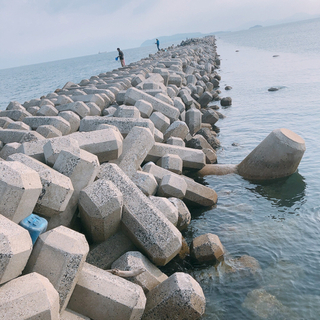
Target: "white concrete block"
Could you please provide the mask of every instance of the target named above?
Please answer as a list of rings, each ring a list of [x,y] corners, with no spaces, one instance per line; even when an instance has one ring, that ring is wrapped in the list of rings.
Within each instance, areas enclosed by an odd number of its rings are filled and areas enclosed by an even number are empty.
[[[0,285],[17,277],[20,276],[27,263],[32,250],[32,241],[29,233],[27,230],[0,214],[0,253],[1,257],[0,264]]]
[[[168,200],[177,208],[178,212],[178,220],[177,225],[176,227],[181,231],[187,228],[191,221],[191,214],[188,208],[184,202],[180,199],[173,197],[169,197]]]
[[[36,116],[56,116],[58,115],[58,111],[53,105],[45,104],[47,105],[42,105],[38,111],[36,112]]]
[[[61,105],[59,105],[55,108],[57,108],[58,112],[69,111],[71,111],[77,114],[81,119],[88,115],[90,115],[90,108],[82,101],[75,101],[77,102],[72,102],[67,104]]]
[[[35,170],[33,170],[26,165],[15,161],[0,161],[0,211],[2,215],[11,220],[18,223],[31,214],[42,191],[42,186],[39,175]]]
[[[63,112],[59,112],[58,116],[62,117],[64,119],[69,123],[70,127],[70,132],[68,133],[72,133],[78,131],[80,124],[80,117],[75,113],[71,111],[61,111]]]
[[[42,275],[48,279],[59,293],[60,311],[61,312],[65,309],[69,301],[71,295],[77,282],[89,251],[89,247],[84,235],[68,228],[61,226],[46,232],[40,235],[35,245],[26,267],[26,273],[36,272]]]
[[[67,151],[77,156],[81,155],[80,154],[80,149],[78,141],[72,138],[71,139],[69,134],[68,136],[49,139],[48,140],[46,144],[44,144],[43,149],[46,164],[52,167],[54,164],[59,155],[62,150]]]
[[[142,117],[145,118],[149,118],[153,110],[152,104],[146,101],[142,100],[137,100],[134,106],[139,110]]]
[[[167,198],[158,196],[149,196],[149,198],[156,206],[167,218],[174,226],[177,226],[178,220],[178,210]]]
[[[187,184],[185,180],[181,177],[177,176],[179,175],[167,174],[169,175],[164,175],[159,185],[158,192],[157,190],[157,195],[165,197],[175,197],[181,199],[185,197],[187,189]]]
[[[147,303],[145,308],[145,312],[142,319],[155,320],[167,318],[167,319],[188,320],[193,320],[200,319],[203,314],[204,314],[206,301],[202,289],[198,283],[188,274],[180,272],[176,272],[171,276],[156,287],[147,294]]]
[[[80,192],[79,203],[79,209],[82,225],[87,232],[90,239],[94,242],[101,242],[107,239],[117,232],[120,226],[122,214],[123,200],[122,194],[118,189],[111,181],[107,181],[103,179],[99,179],[85,188]]]
[[[68,308],[96,320],[103,320],[107,319],[118,320],[140,319],[144,311],[146,300],[145,296],[141,287],[124,279],[89,264],[85,263],[80,276],[69,303]]]
[[[44,125],[51,125],[58,129],[64,135],[68,134],[71,130],[70,123],[63,118],[59,116],[28,116],[23,119],[23,122],[30,126],[32,130],[36,130],[39,126]]]
[[[145,271],[138,275],[127,279],[131,281],[142,287],[145,293],[147,293],[159,284],[168,278],[165,274],[147,259],[143,254],[138,251],[129,251],[116,260],[112,265],[112,268],[114,268],[127,271],[134,270],[141,268],[145,269]]]
[[[37,132],[47,139],[57,137],[61,137],[62,135],[62,133],[57,129],[51,125],[41,125],[43,126],[39,126],[36,131]]]
[[[107,161],[117,159],[122,153],[123,142],[123,138],[119,131],[112,127],[110,128],[104,129],[96,131],[86,132],[76,132],[69,135],[69,137],[78,141],[80,148],[89,152],[96,155],[101,163]]]
[[[137,171],[131,178],[131,179],[136,185],[146,196],[153,195],[157,192],[158,184],[156,180],[153,175],[142,171]]]
[[[115,163],[131,178],[136,172],[155,143],[153,135],[149,129],[140,127],[133,127],[123,141],[123,146],[122,153],[117,160],[111,161]]]
[[[114,164],[107,163],[102,165],[98,178],[102,178],[113,182],[123,194],[124,205],[124,209],[122,217],[122,224],[129,236],[136,245],[143,250],[154,263],[158,265],[164,265],[168,262],[180,251],[181,245],[181,234],[153,204],[136,186],[124,173],[118,166]]]
[[[21,153],[17,153],[8,157],[6,161],[16,161],[21,163],[34,170],[39,174],[42,186],[39,197],[37,198],[37,202],[33,210],[36,213],[46,216],[50,217],[54,215],[58,214],[64,211],[71,197],[74,190],[71,180],[67,177],[54,170],[48,166],[40,162],[39,161]],[[24,218],[28,216],[32,212],[26,214]]]
[[[138,250],[132,242],[120,229],[117,233],[112,236],[105,241],[97,245],[93,246],[88,254],[86,261],[91,264],[97,267],[105,270],[111,268],[112,263],[125,253],[129,251],[133,251]]]
[[[28,319],[59,320],[59,297],[57,292],[47,278],[35,272],[19,277],[7,283],[0,288],[0,318],[8,320]]]
[[[224,249],[218,236],[210,233],[207,233],[194,238],[191,244],[191,257],[195,259],[199,262],[218,261],[222,260],[224,253]]]

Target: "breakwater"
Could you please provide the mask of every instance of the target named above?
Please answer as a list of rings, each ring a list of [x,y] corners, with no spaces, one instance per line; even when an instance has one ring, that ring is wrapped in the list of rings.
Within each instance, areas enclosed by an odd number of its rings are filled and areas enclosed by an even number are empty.
[[[38,99],[33,99],[24,103],[12,102],[0,113],[2,149],[0,153],[2,170],[1,183],[6,192],[1,207],[3,223],[1,232],[6,239],[6,259],[1,270],[1,291],[4,298],[0,312],[8,312],[8,305],[15,306],[10,309],[13,318],[20,308],[16,305],[19,295],[8,297],[7,292],[20,289],[28,284],[35,290],[25,295],[23,310],[28,316],[36,314],[37,308],[28,308],[28,302],[43,289],[50,298],[43,311],[53,319],[68,317],[66,313],[78,312],[83,318],[102,319],[112,309],[111,319],[141,318],[148,319],[174,318],[179,319],[197,319],[205,313],[205,300],[201,287],[192,277],[185,273],[177,272],[169,277],[158,268],[166,265],[185,250],[189,256],[181,234],[187,228],[191,218],[189,207],[194,206],[212,207],[218,200],[214,190],[195,181],[187,176],[217,161],[215,149],[219,147],[217,122],[221,116],[217,102],[229,107],[231,100],[220,98],[218,69],[220,61],[216,51],[214,36],[201,39],[192,39],[122,68],[84,79],[78,84],[70,83]],[[190,256],[199,262],[218,261],[223,257],[223,247],[216,235],[207,234],[193,240]],[[48,227],[33,246],[29,236],[18,223],[28,217],[33,212],[48,221]],[[132,282],[121,277],[129,272]],[[18,235],[12,241],[12,234]]]

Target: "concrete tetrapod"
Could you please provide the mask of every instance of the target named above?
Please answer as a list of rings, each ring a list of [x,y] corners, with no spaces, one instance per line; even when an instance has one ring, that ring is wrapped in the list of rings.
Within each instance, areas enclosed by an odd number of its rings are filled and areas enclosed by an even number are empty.
[[[62,312],[66,307],[80,275],[80,272],[85,262],[89,249],[88,244],[84,235],[71,229],[61,226],[44,233],[39,237],[34,247],[31,255],[25,269],[26,273],[36,272],[47,278],[52,284],[59,294],[60,312]]]
[[[32,319],[55,320],[59,319],[59,297],[58,293],[47,278],[35,272],[16,278],[1,286],[0,291],[0,319],[4,319],[8,320],[12,319]]]
[[[201,318],[205,310],[205,297],[199,284],[188,274],[180,272],[176,272],[157,286],[146,295],[147,301],[144,314],[142,319],[145,320],[171,319],[178,320],[193,320]]]
[[[141,319],[145,306],[146,298],[142,289],[140,286],[129,281],[121,278],[87,263],[85,263],[76,286],[71,297],[68,308],[96,320],[110,319],[111,320]]]
[[[17,277],[21,274],[26,265],[30,255],[32,251],[32,241],[29,233],[27,230],[0,214],[0,281],[0,285]]]
[[[135,245],[145,252],[153,263],[163,266],[176,256],[180,250],[182,245],[181,234],[169,221],[164,215],[142,192],[131,180],[116,164],[108,163],[103,163],[100,168],[101,168],[98,178],[102,178],[113,182],[123,194],[123,202],[122,225],[125,230]]]
[[[296,171],[299,164],[306,149],[305,142],[303,138],[288,129],[282,128],[273,130],[242,162],[238,165],[237,170],[240,175],[246,179],[255,180],[266,180],[279,178],[288,176],[292,174]]]
[[[208,164],[196,173],[201,176],[210,175],[223,175],[237,173],[247,180],[269,180],[286,177],[292,174],[296,171],[306,149],[305,142],[303,138],[288,129],[282,128],[273,130],[241,163],[237,165],[233,164]]]

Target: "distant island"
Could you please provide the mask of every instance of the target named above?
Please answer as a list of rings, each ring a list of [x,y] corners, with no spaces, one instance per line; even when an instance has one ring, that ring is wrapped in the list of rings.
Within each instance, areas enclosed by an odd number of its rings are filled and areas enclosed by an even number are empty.
[[[256,28],[260,28],[264,26],[260,25],[255,25],[255,26],[248,28],[251,29]]]

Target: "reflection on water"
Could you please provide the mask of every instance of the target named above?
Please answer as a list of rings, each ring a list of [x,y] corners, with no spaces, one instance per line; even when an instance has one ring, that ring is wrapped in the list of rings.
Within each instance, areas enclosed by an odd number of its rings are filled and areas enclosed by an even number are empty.
[[[296,205],[301,206],[304,202],[306,185],[304,177],[297,172],[290,176],[285,178],[274,181],[270,181],[264,182],[246,187],[248,191],[249,190],[271,201],[274,206],[279,208],[284,207],[292,208]]]

